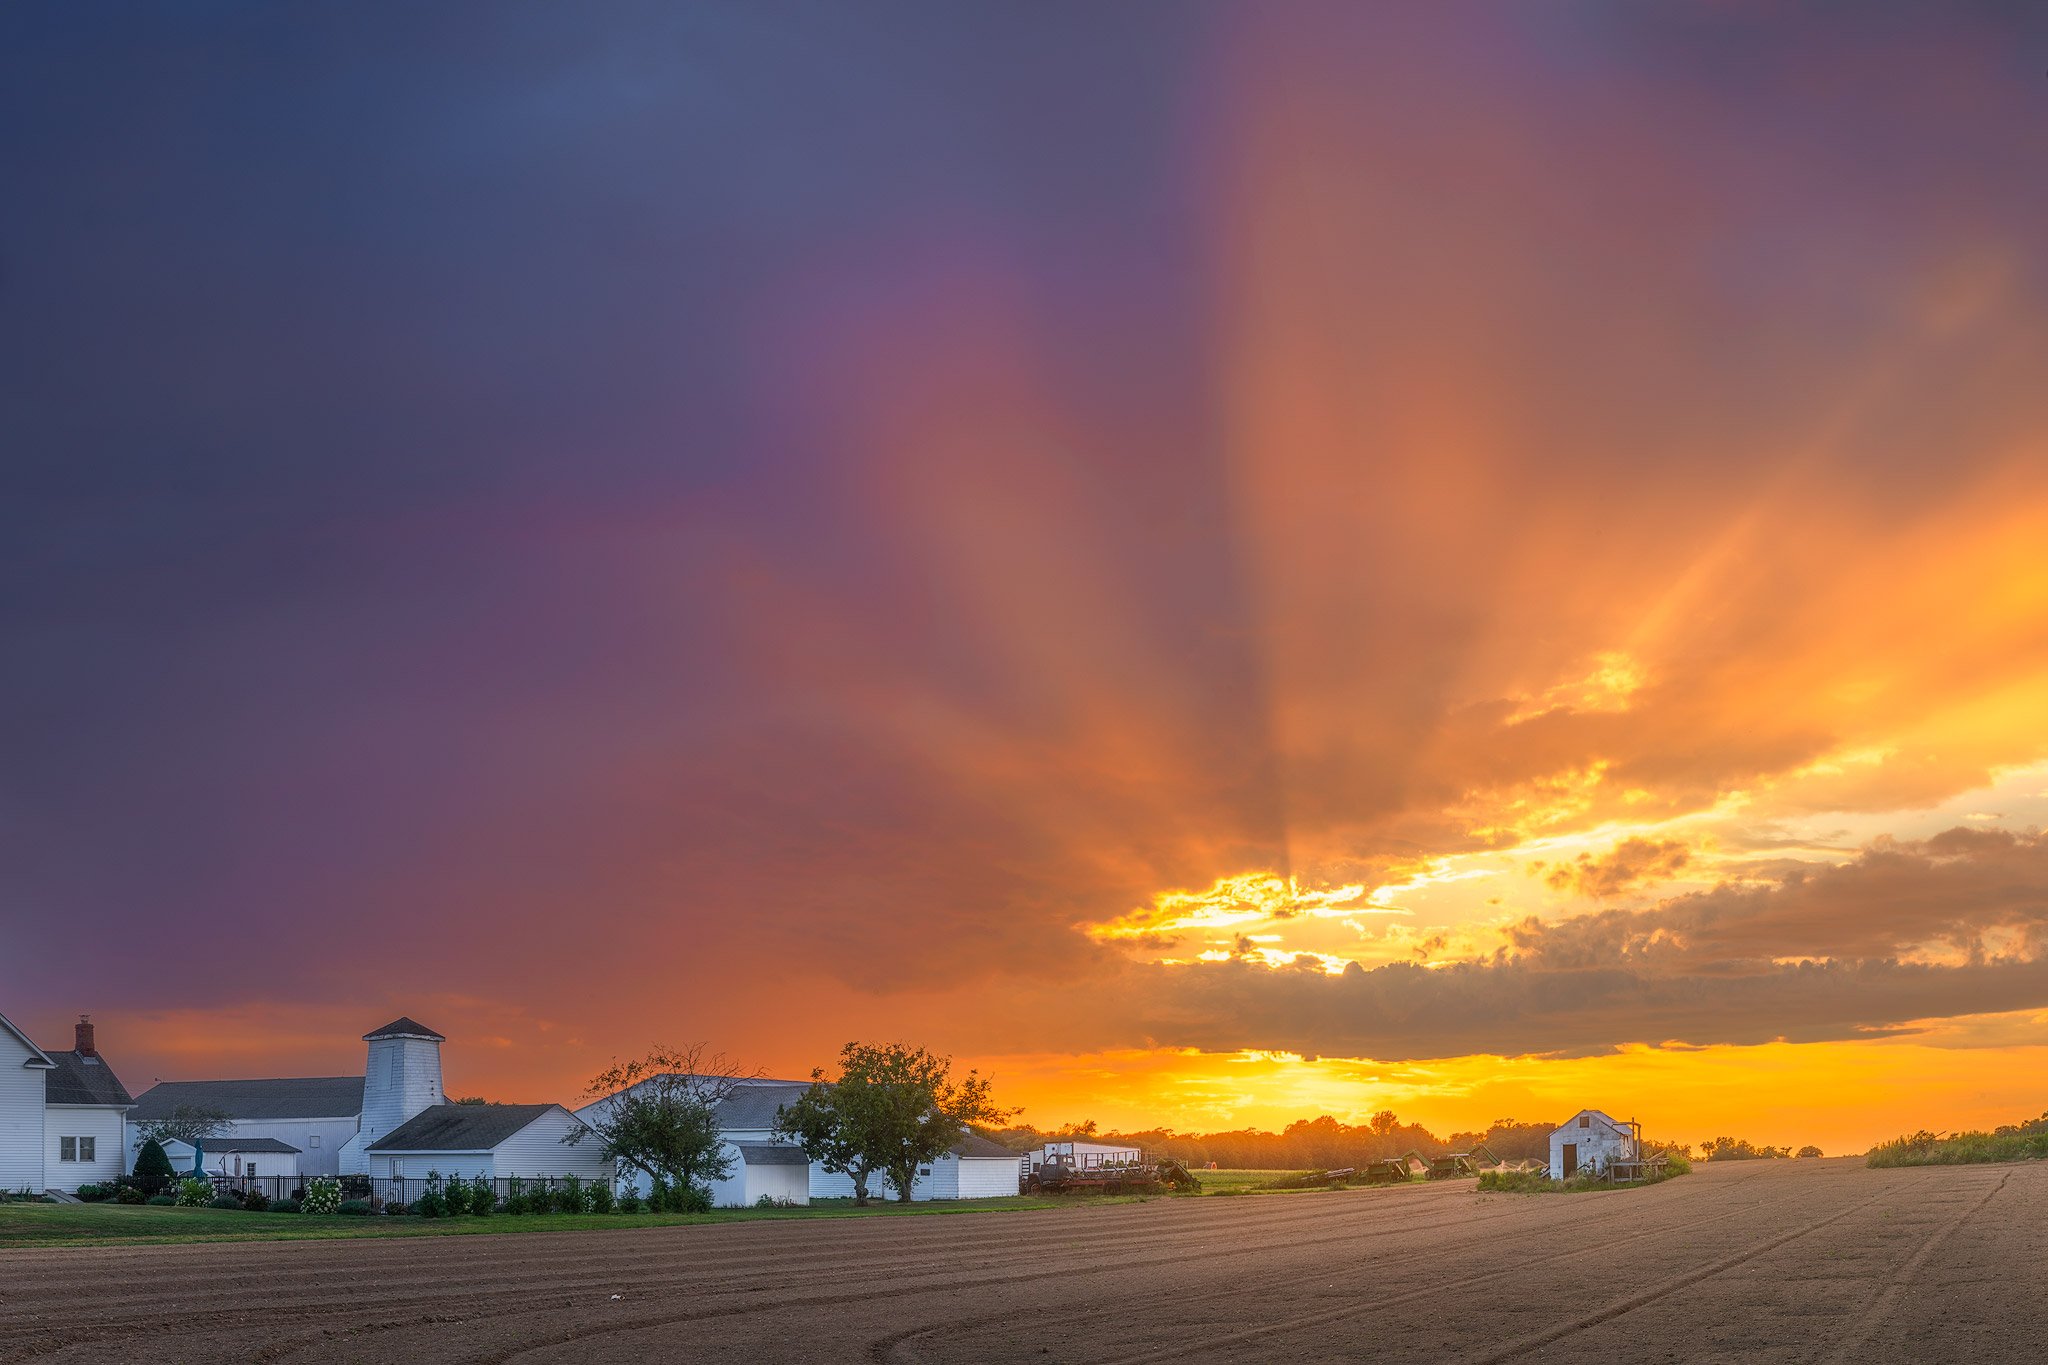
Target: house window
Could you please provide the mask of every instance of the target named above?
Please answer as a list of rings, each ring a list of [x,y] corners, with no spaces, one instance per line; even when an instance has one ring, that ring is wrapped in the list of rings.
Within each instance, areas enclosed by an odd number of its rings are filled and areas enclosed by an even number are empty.
[[[91,1136],[77,1138],[78,1160],[83,1163],[92,1163],[96,1161],[96,1138]]]
[[[73,1137],[61,1137],[60,1142],[60,1160],[66,1162],[77,1162],[77,1139]]]
[[[317,1134],[311,1134],[308,1139],[309,1148],[317,1150],[321,1147],[322,1143],[321,1135]]]
[[[1583,1115],[1578,1118],[1578,1127],[1582,1129],[1590,1129],[1590,1117]]]

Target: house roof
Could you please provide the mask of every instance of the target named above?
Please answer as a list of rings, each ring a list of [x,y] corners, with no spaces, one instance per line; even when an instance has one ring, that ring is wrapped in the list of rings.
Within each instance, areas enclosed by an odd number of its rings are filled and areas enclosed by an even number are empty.
[[[403,1016],[362,1037],[365,1042],[390,1037],[419,1037],[438,1042],[445,1041],[445,1037],[421,1024],[407,1016]]]
[[[968,1132],[949,1149],[952,1154],[964,1158],[1000,1158],[1017,1162],[1023,1155],[979,1134]]]
[[[558,1105],[545,1103],[517,1105],[470,1105],[444,1104],[428,1108],[369,1145],[368,1152],[488,1151],[525,1128]]]
[[[299,1154],[301,1149],[273,1138],[224,1136],[202,1139],[202,1150],[208,1154]],[[190,1150],[191,1144],[182,1140],[173,1140],[165,1146],[176,1145]]]
[[[0,1030],[16,1038],[28,1051],[30,1055],[24,1064],[24,1068],[43,1069],[52,1069],[57,1064],[23,1032],[3,1015],[0,1015]]]
[[[221,1110],[235,1119],[257,1120],[355,1117],[362,1112],[363,1076],[185,1081],[161,1082],[140,1095],[130,1119],[144,1121],[169,1118],[180,1105]]]
[[[752,1166],[760,1165],[777,1166],[809,1166],[809,1159],[800,1147],[785,1145],[753,1144],[735,1144],[745,1164]]]
[[[56,1066],[45,1074],[46,1103],[57,1105],[128,1107],[136,1102],[98,1053],[88,1054],[72,1051],[46,1053]]]

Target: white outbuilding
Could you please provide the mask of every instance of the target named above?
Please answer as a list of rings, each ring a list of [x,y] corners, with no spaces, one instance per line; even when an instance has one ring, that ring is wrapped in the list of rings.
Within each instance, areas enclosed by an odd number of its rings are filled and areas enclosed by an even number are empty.
[[[1634,1121],[1619,1121],[1597,1109],[1583,1109],[1553,1131],[1550,1140],[1550,1173],[1555,1178],[1568,1179],[1586,1168],[1601,1174],[1617,1162],[1641,1161],[1641,1125]]]
[[[570,1143],[570,1136],[589,1129],[560,1104],[487,1105],[473,1104],[439,1104],[423,1110],[365,1147],[374,1187],[395,1179],[416,1180],[435,1174],[448,1178],[495,1180],[576,1177],[586,1182],[608,1180],[612,1171],[595,1136]]]
[[[201,1146],[201,1167],[210,1175],[233,1179],[294,1178],[299,1177],[301,1150],[277,1138],[231,1136],[203,1139]],[[191,1143],[172,1138],[161,1143],[175,1173],[184,1175],[193,1169],[194,1151]]]

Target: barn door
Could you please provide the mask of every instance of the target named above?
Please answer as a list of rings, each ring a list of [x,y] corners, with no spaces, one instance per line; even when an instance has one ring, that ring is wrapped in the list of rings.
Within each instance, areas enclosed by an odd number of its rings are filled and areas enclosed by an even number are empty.
[[[1575,1174],[1578,1166],[1578,1145],[1573,1143],[1562,1144],[1562,1178],[1569,1178]]]

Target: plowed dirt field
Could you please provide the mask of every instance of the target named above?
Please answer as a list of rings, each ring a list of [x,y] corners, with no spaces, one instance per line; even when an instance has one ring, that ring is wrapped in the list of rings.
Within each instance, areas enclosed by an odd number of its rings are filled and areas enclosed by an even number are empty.
[[[872,1362],[1415,1361],[2038,1362],[2048,1358],[2048,1164],[1881,1170],[1844,1160],[1720,1164],[1654,1188],[1573,1196],[1481,1195],[1470,1181],[1376,1191],[1191,1200],[994,1215],[760,1223],[593,1233],[0,1252],[0,1361],[522,1362]]]

